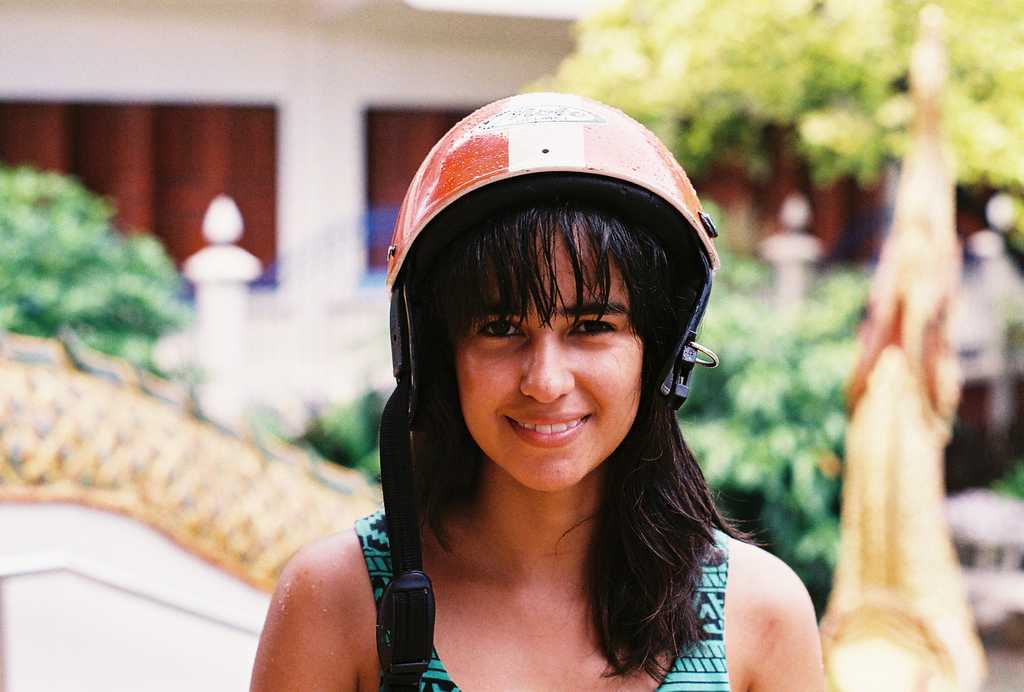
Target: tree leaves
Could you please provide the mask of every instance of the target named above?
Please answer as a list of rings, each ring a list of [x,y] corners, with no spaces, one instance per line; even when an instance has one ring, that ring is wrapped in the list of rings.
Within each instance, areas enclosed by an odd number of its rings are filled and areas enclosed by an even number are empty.
[[[533,86],[579,92],[613,104],[645,122],[668,143],[690,174],[701,174],[713,162],[742,162],[755,177],[764,173],[769,127],[792,132],[790,147],[807,163],[811,176],[820,186],[845,175],[870,184],[903,152],[912,108],[907,98],[909,57],[923,0],[788,0],[763,4],[741,0],[628,0],[582,20],[577,29],[577,47],[553,76]],[[1024,21],[1024,0],[943,0],[950,71],[944,113],[959,184],[1004,189],[1024,197]],[[1024,249],[1024,233],[1012,234]]]

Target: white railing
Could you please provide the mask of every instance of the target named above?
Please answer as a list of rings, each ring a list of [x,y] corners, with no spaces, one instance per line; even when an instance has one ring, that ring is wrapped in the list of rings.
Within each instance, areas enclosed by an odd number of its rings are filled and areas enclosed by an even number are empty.
[[[262,629],[262,623],[240,613],[226,611],[217,604],[206,602],[180,590],[168,588],[162,589],[150,581],[143,581],[95,562],[78,558],[58,551],[26,555],[0,557],[0,610],[2,610],[3,587],[5,582],[17,579],[59,573],[70,574],[107,588],[156,605],[164,609],[173,611],[246,635],[258,637]]]
[[[1012,618],[1024,616],[1024,502],[999,495],[986,489],[973,489],[952,497],[946,501],[946,513],[964,572],[970,601],[979,625],[986,629],[998,628]]]

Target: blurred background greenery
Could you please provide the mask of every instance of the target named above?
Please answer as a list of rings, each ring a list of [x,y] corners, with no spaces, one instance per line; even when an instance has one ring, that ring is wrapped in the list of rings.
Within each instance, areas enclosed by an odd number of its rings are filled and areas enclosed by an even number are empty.
[[[52,173],[0,165],[0,292],[0,329],[36,336],[54,337],[64,328],[71,328],[91,347],[153,370],[152,350],[159,337],[186,324],[190,310],[181,298],[183,283],[160,242],[151,235],[125,235],[114,229],[112,205],[72,178]]]

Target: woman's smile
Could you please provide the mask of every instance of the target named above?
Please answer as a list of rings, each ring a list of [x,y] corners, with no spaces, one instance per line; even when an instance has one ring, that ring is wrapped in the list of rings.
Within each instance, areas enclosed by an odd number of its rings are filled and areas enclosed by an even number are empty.
[[[506,416],[513,428],[526,442],[540,446],[558,446],[569,443],[582,431],[581,429],[589,419],[590,415],[584,415],[568,418],[557,418],[550,422],[546,422],[551,419],[540,419],[545,422],[530,422]]]

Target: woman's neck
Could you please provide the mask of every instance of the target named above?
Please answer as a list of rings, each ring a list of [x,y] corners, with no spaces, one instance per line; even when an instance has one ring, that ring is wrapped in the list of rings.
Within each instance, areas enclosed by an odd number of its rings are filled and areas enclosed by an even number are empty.
[[[484,568],[499,578],[522,584],[555,579],[582,586],[588,549],[592,540],[597,511],[602,493],[603,472],[600,468],[572,488],[555,492],[540,492],[524,487],[495,465],[484,460],[476,497],[459,512],[456,521],[461,547],[471,548],[478,557],[486,555],[488,563]]]

